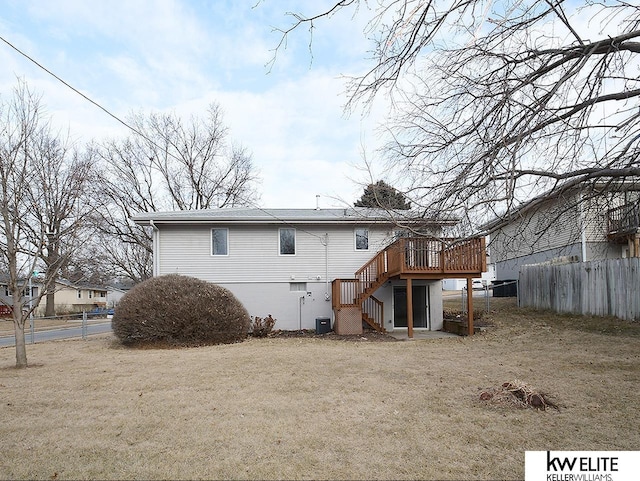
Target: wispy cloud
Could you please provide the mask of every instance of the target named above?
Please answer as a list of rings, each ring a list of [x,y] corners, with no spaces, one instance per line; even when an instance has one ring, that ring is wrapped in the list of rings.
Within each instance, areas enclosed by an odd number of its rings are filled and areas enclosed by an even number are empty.
[[[362,19],[343,14],[321,24],[314,33],[313,57],[309,54],[307,32],[302,30],[292,36],[286,49],[279,52],[275,66],[270,71],[264,66],[272,57],[279,36],[273,32],[273,26],[286,26],[290,20],[284,15],[301,2],[210,2],[195,3],[160,0],[89,2],[82,0],[63,0],[54,2],[18,2],[10,4],[0,26],[1,32],[79,90],[123,118],[133,111],[173,111],[186,117],[193,115],[204,116],[209,103],[216,102],[222,106],[234,140],[249,149],[263,177],[263,205],[315,207],[315,194],[322,194],[326,203],[332,197],[353,201],[362,188],[350,179],[363,177],[354,165],[359,163],[363,137],[375,142],[372,129],[377,117],[362,120],[357,116],[347,119],[343,114],[345,84],[339,75],[362,70],[364,42]],[[58,123],[69,128],[73,137],[79,140],[129,134],[121,125],[15,53],[4,47],[0,51],[0,62],[6,66],[0,74],[0,93],[7,95],[17,76],[24,77],[30,86],[43,94],[43,100]],[[304,5],[312,11],[323,6]]]

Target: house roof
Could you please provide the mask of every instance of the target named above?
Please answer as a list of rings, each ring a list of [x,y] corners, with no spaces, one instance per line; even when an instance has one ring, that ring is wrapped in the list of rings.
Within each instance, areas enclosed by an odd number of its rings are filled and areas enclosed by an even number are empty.
[[[3,272],[0,272],[0,284],[4,285],[8,284],[10,277],[7,273]],[[29,281],[29,277],[21,276],[17,279],[20,284],[25,284]],[[32,283],[35,285],[41,285],[40,278],[34,276],[33,275],[32,279]]]
[[[272,209],[250,208],[227,208],[204,210],[143,213],[132,216],[135,223],[142,225],[167,224],[191,224],[204,223],[211,224],[222,223],[249,224],[385,224],[391,225],[401,223],[428,225],[456,225],[458,219],[442,219],[421,217],[410,211],[390,211],[383,209],[361,208],[350,207],[349,208],[315,209]]]
[[[88,289],[93,290],[106,291],[108,287],[94,285],[86,283],[76,283],[63,279],[57,279],[55,283],[74,289]]]
[[[92,284],[84,283],[74,283],[65,279],[58,278],[55,282],[58,284],[74,289],[87,289],[104,291],[107,290],[107,287]],[[42,285],[43,283],[44,277],[41,273],[40,276],[36,276],[32,277],[32,281],[33,285]],[[7,284],[9,279],[8,273],[0,272],[0,284]],[[20,277],[19,280],[20,283],[24,283],[28,282],[28,277]]]

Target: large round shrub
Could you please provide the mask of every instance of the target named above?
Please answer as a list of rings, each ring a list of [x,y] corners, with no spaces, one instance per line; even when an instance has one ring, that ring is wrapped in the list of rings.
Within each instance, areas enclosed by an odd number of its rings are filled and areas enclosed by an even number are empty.
[[[172,274],[153,278],[138,284],[123,296],[116,308],[112,321],[113,332],[123,344],[164,344],[176,346],[191,346],[237,342],[247,337],[250,322],[250,318],[246,309],[230,291],[220,286],[191,277]]]

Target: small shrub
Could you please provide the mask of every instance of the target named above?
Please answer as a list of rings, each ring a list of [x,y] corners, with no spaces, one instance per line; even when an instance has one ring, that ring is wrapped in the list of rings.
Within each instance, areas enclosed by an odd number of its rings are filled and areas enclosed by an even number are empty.
[[[115,310],[112,322],[113,333],[122,343],[127,345],[148,344],[175,346],[192,346],[238,342],[247,337],[250,320],[248,313],[244,307],[232,293],[223,287],[192,277],[177,275],[167,275],[150,279],[135,286],[123,296]]]
[[[275,320],[270,313],[266,318],[262,318],[257,316],[252,317],[250,331],[253,337],[266,337],[271,333],[276,322],[276,318]]]

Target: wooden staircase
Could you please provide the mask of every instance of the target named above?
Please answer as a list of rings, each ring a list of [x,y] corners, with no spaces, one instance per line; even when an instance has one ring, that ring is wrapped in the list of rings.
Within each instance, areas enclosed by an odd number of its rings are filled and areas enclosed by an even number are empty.
[[[379,332],[386,332],[384,325],[384,303],[373,295],[384,283],[392,279],[437,279],[467,277],[479,277],[486,268],[486,254],[484,237],[463,240],[455,239],[441,239],[422,237],[399,238],[377,254],[355,273],[355,279],[335,279],[332,283],[332,305],[337,323],[342,310],[348,310],[351,317],[358,310],[360,320]]]

